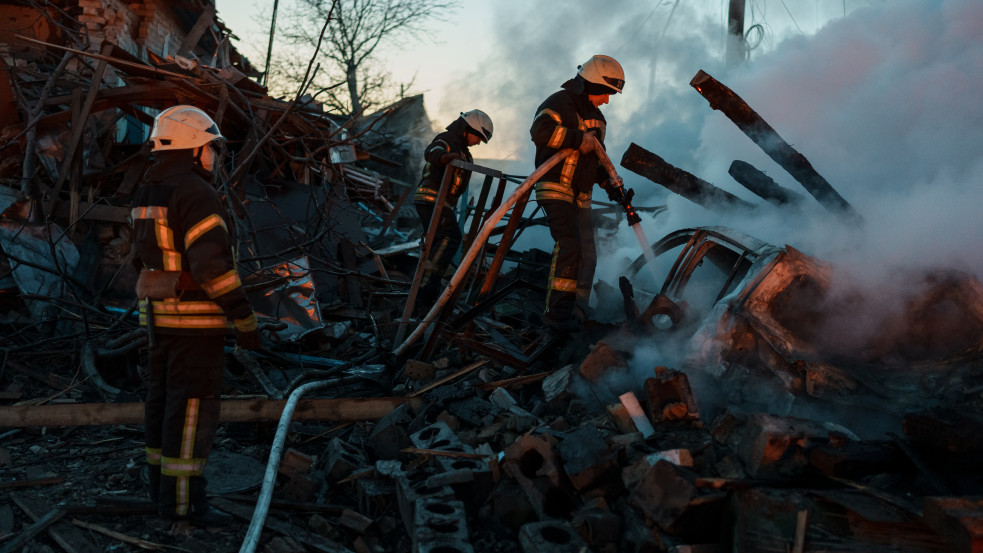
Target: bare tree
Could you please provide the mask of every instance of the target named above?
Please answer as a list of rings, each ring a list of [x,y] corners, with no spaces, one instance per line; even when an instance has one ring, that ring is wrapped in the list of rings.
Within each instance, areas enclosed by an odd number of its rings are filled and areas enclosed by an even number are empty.
[[[325,39],[327,46],[322,48],[321,75],[310,89],[324,93],[322,101],[335,111],[346,114],[357,114],[397,99],[406,87],[406,83],[394,83],[390,73],[384,70],[378,55],[381,46],[400,46],[422,37],[427,21],[439,19],[457,4],[456,0],[296,0],[296,6],[288,17],[288,22],[276,31],[291,48],[277,54],[276,73],[268,83],[275,89],[286,87],[288,82],[296,81],[304,65],[300,62],[302,52],[316,44],[318,30],[334,6]],[[348,86],[335,88],[330,85],[342,82]]]

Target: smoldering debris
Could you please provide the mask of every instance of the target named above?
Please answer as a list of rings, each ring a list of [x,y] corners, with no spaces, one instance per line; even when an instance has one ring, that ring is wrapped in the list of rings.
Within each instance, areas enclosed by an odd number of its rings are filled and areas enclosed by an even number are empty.
[[[624,311],[611,323],[592,322],[575,343],[557,352],[542,344],[543,273],[550,268],[546,251],[511,252],[510,241],[537,218],[514,210],[427,336],[405,356],[392,356],[400,327],[419,322],[405,317],[421,230],[407,207],[417,154],[395,119],[425,120],[421,98],[409,98],[358,121],[321,112],[310,99],[280,100],[246,77],[252,69],[221,39],[227,31],[202,9],[185,29],[210,29],[213,56],[179,33],[182,56],[134,56],[110,22],[130,25],[125,5],[113,19],[99,1],[75,21],[67,11],[34,19],[49,30],[4,49],[4,87],[12,91],[2,135],[0,318],[5,340],[0,347],[0,495],[0,546],[4,550],[102,550],[121,547],[234,550],[254,511],[273,429],[290,394],[305,383],[323,382],[318,394],[298,401],[277,468],[273,498],[260,543],[264,551],[708,551],[753,550],[976,551],[980,543],[980,445],[982,295],[977,280],[947,271],[925,275],[921,294],[899,299],[899,314],[849,343],[832,338],[865,312],[820,259],[722,228],[680,229],[653,244],[660,263],[673,268],[663,283],[650,280],[641,255],[605,297]],[[146,334],[135,324],[127,206],[147,162],[140,145],[153,110],[179,103],[199,104],[221,121],[230,154],[222,191],[232,213],[245,286],[262,314],[266,347],[255,354],[228,348],[220,433],[207,467],[213,503],[238,519],[227,532],[175,535],[158,520],[143,492],[142,396],[146,366]],[[486,177],[470,204],[454,206],[470,241],[501,199],[509,178],[493,169],[473,167]],[[848,413],[888,412],[900,421],[892,432],[870,437]],[[98,27],[108,42],[88,45]],[[144,9],[167,10],[160,2],[144,2]]]

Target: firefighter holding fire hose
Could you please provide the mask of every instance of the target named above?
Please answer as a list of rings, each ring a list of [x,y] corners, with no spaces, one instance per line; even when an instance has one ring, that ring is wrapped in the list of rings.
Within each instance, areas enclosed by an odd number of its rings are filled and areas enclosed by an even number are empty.
[[[546,319],[550,332],[558,337],[582,330],[594,275],[596,260],[591,204],[593,185],[598,182],[607,191],[610,199],[619,203],[626,196],[620,180],[612,182],[594,152],[595,148],[604,148],[606,121],[599,108],[608,102],[610,95],[622,92],[624,81],[624,71],[616,59],[603,55],[594,55],[578,68],[577,76],[563,83],[560,91],[553,93],[538,108],[530,131],[532,140],[536,147],[535,162],[537,167],[560,150],[570,148],[577,150],[546,173],[535,185],[536,200],[545,210],[551,235],[555,242],[548,284]]]
[[[222,526],[231,522],[232,516],[209,506],[206,498],[204,470],[219,422],[219,395],[223,370],[225,336],[235,331],[237,344],[244,349],[258,349],[260,341],[256,315],[247,300],[235,264],[225,211],[218,194],[209,181],[219,159],[214,145],[224,137],[209,116],[194,106],[178,105],[158,114],[149,138],[154,159],[147,181],[135,192],[131,214],[134,232],[135,262],[142,268],[136,287],[141,306],[141,323],[147,326],[151,338],[145,435],[150,498],[157,504],[161,517],[175,522],[185,520],[197,526]]]
[[[472,164],[473,158],[468,148],[482,142],[487,143],[492,136],[493,125],[489,116],[480,110],[475,109],[464,113],[447,126],[445,131],[437,135],[424,151],[425,163],[420,184],[415,194],[414,203],[426,236],[429,227],[448,164],[457,159]],[[449,189],[439,218],[427,260],[421,260],[425,267],[414,307],[417,314],[425,314],[436,300],[441,288],[441,279],[462,243],[462,234],[454,216],[453,205],[465,190],[470,177],[470,171],[457,170],[449,183]]]

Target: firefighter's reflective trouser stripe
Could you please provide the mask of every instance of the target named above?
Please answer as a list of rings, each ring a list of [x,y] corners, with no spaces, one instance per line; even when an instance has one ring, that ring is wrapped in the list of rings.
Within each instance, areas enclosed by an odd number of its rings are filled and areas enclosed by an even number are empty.
[[[170,518],[182,518],[206,506],[204,470],[214,436],[218,426],[220,405],[219,396],[224,359],[224,337],[220,335],[179,336],[170,334],[158,334],[158,345],[151,350],[149,357],[150,377],[146,407],[146,426],[147,460],[150,478],[150,498],[157,503],[160,515]]]
[[[549,201],[540,203],[545,210],[551,234],[555,242],[548,284],[546,315],[547,324],[552,328],[563,331],[575,331],[581,328],[582,320],[576,316],[575,307],[579,306],[582,312],[586,312],[596,264],[596,253],[594,241],[594,233],[590,209],[579,208],[569,203],[556,201]]]
[[[428,311],[439,294],[441,287],[441,277],[446,271],[461,245],[462,241],[462,232],[455,219],[453,210],[445,206],[441,211],[434,236],[434,242],[431,246],[427,260],[420,260],[426,263],[414,307],[421,311]],[[416,203],[415,206],[422,225],[426,233],[434,212],[434,203]]]

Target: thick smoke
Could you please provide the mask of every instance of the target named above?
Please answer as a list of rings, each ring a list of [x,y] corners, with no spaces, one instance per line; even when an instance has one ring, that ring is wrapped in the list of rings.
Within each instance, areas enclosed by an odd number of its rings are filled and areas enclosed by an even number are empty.
[[[608,120],[608,150],[616,165],[632,141],[677,166],[761,207],[754,213],[721,214],[694,204],[622,168],[622,177],[637,193],[635,205],[667,204],[667,213],[643,219],[642,227],[652,242],[670,231],[693,226],[724,225],[779,246],[787,244],[835,265],[839,281],[849,282],[868,295],[868,305],[897,306],[897,299],[909,295],[907,271],[936,267],[956,268],[983,277],[983,259],[978,242],[983,234],[983,145],[983,103],[978,100],[983,80],[983,6],[978,0],[913,0],[843,3],[843,13],[807,16],[789,26],[781,8],[762,1],[754,5],[774,8],[753,14],[764,27],[767,48],[752,49],[748,63],[728,68],[723,64],[726,15],[721,8],[711,12],[677,2],[624,1],[599,11],[597,2],[565,2],[562,11],[552,4],[503,1],[494,25],[492,56],[456,84],[456,98],[467,97],[488,108],[497,122],[497,155],[507,160],[512,173],[528,174],[533,168],[528,129],[535,107],[593,53],[613,54],[626,68],[626,90],[602,108]],[[858,226],[828,213],[800,185],[720,112],[714,110],[688,83],[701,68],[735,91],[787,141],[864,217]],[[752,164],[785,187],[804,194],[810,204],[796,215],[778,211],[737,184],[726,172],[735,158]],[[641,253],[633,233],[625,226],[600,250],[608,255],[598,263],[598,277],[616,287],[626,262]],[[639,368],[648,374],[654,364],[671,365],[676,359],[659,358]],[[864,318],[876,322],[877,313]]]

